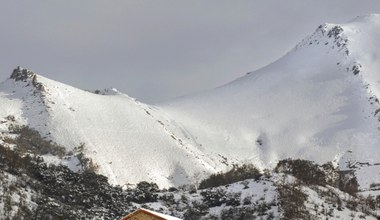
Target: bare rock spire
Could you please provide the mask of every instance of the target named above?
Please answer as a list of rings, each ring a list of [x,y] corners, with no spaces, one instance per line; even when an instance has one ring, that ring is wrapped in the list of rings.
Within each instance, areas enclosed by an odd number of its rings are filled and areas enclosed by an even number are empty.
[[[33,78],[36,74],[31,71],[27,69],[25,69],[19,66],[16,66],[18,67],[14,69],[10,77],[10,78],[15,80],[16,81],[24,81],[29,78]]]

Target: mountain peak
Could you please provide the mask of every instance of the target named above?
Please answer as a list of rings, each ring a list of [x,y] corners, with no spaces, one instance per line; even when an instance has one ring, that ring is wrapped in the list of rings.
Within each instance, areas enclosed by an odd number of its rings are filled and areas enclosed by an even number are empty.
[[[346,55],[349,55],[349,51],[347,46],[347,42],[348,42],[347,36],[344,35],[344,28],[342,25],[327,23],[318,26],[318,27],[314,32],[314,33],[301,41],[293,50],[298,50],[302,48],[311,46],[315,45],[319,45],[332,49],[336,49]]]
[[[362,41],[361,39],[363,35],[377,36],[380,24],[380,14],[368,14],[370,15],[359,16],[352,20],[346,23],[340,24],[327,23],[319,25],[317,29],[309,36],[300,42],[295,48],[295,50],[305,47],[316,45],[320,45],[325,46],[329,48],[344,52],[343,54],[350,55],[352,51],[350,50],[348,45],[354,42]]]
[[[44,91],[45,90],[44,87],[42,83],[38,82],[37,77],[38,75],[32,71],[25,68],[23,68],[19,66],[17,66],[13,71],[10,77],[10,79],[12,79],[17,82],[17,81],[28,82],[28,83],[31,82],[34,87],[40,91]]]
[[[31,79],[35,78],[36,74],[30,70],[23,68],[19,66],[17,66],[13,71],[10,77],[10,79],[14,79],[16,81],[25,81],[27,79]]]

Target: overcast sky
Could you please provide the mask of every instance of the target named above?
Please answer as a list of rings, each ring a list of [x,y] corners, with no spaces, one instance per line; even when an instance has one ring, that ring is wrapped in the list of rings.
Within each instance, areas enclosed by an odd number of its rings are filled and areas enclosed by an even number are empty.
[[[141,0],[130,1],[124,0],[66,0],[62,1],[40,0],[0,0],[0,81],[9,77],[12,69],[19,65],[52,79],[83,89],[98,89],[114,87],[121,91],[146,102],[151,103],[218,86],[228,82],[248,72],[264,66],[282,56],[307,35],[313,32],[322,23],[343,23],[363,14],[380,13],[380,0],[257,0],[245,1],[215,0],[185,1],[153,0],[149,1]]]

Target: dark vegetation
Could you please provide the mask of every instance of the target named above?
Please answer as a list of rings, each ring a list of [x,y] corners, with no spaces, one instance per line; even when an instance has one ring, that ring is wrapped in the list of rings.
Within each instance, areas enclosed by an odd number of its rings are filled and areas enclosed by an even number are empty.
[[[286,184],[282,183],[278,185],[278,192],[279,194],[281,207],[283,211],[283,219],[310,219],[311,216],[305,206],[305,203],[307,199],[307,195],[301,190],[301,186],[299,182],[295,182],[297,183]]]
[[[58,157],[61,159],[65,157],[68,158],[74,156],[79,160],[78,166],[80,166],[82,171],[86,171],[95,172],[99,169],[98,165],[93,162],[91,158],[88,158],[84,153],[86,144],[82,143],[74,149],[74,152],[66,152],[65,148],[51,141],[46,140],[41,136],[39,132],[27,126],[18,126],[13,124],[9,126],[9,130],[11,134],[15,134],[18,136],[14,139],[8,137],[3,140],[7,143],[15,145],[15,150],[21,155],[45,155],[50,154]]]
[[[307,185],[317,185],[324,186],[328,185],[339,188],[341,191],[349,193],[351,195],[355,195],[358,191],[359,185],[353,171],[349,170],[345,171],[341,171],[337,169],[336,170],[330,162],[321,166],[314,163],[310,161],[298,159],[294,160],[290,159],[279,161],[279,162],[274,170],[275,172],[289,174],[295,177],[302,182]]]
[[[315,164],[310,161],[297,159],[296,160],[286,159],[288,160],[283,160],[279,161],[274,171],[278,173],[283,173],[292,175],[303,182],[308,185],[322,185],[322,186],[326,185],[327,181],[326,175],[324,171],[319,165]]]
[[[0,145],[0,182],[8,173],[18,179],[14,186],[6,187],[9,192],[3,195],[4,203],[7,210],[11,210],[13,205],[17,205],[19,212],[13,219],[93,219],[97,218],[106,219],[117,219],[133,211],[137,208],[134,204],[141,204],[144,208],[146,203],[159,202],[169,207],[172,215],[181,216],[185,219],[213,219],[207,214],[210,208],[218,206],[225,206],[220,219],[246,219],[250,216],[267,216],[272,219],[271,207],[277,205],[275,202],[271,203],[262,202],[253,204],[249,201],[242,204],[241,193],[227,193],[224,189],[212,188],[193,192],[198,193],[203,198],[199,201],[192,201],[184,194],[179,200],[173,196],[179,189],[160,190],[155,183],[141,182],[134,188],[123,190],[119,187],[109,185],[106,177],[89,171],[85,171],[78,173],[73,172],[63,165],[47,165],[41,157],[28,155],[22,156],[16,151]],[[28,187],[32,193],[31,201],[37,204],[36,209],[31,209],[24,199],[18,204],[12,204],[11,198],[12,193],[23,195],[22,190]]]
[[[44,139],[35,131],[27,127],[13,127],[10,131],[18,136],[8,141],[15,145],[13,149],[0,145],[0,178],[6,179],[6,172],[18,179],[16,186],[6,187],[10,193],[3,195],[6,210],[10,211],[14,205],[11,200],[12,193],[23,195],[22,191],[26,186],[33,192],[30,200],[36,204],[36,208],[32,209],[28,206],[26,200],[22,200],[17,206],[19,210],[14,219],[92,219],[96,217],[104,219],[117,219],[129,213],[137,208],[134,204],[144,205],[153,202],[158,202],[172,208],[172,215],[182,216],[186,219],[200,219],[206,216],[212,218],[208,213],[210,208],[222,205],[226,207],[222,214],[221,219],[246,219],[251,211],[258,212],[260,216],[273,216],[269,211],[276,203],[269,204],[262,202],[253,208],[249,198],[245,200],[243,205],[240,193],[228,193],[222,189],[205,189],[200,192],[195,188],[189,188],[188,195],[198,192],[202,198],[201,201],[193,202],[183,195],[180,200],[174,198],[174,193],[179,189],[160,190],[155,183],[141,182],[134,188],[123,190],[119,187],[109,185],[106,177],[97,174],[91,169],[84,169],[76,174],[63,165],[49,165],[45,163],[40,155],[51,154],[64,157],[76,155],[80,159],[83,155],[85,147],[83,143],[71,152],[67,153],[57,145]],[[229,183],[252,178],[257,180],[262,176],[254,166],[246,165],[240,167],[236,167],[225,174],[219,174],[214,177],[219,184]]]
[[[232,170],[212,175],[200,183],[200,192],[194,186],[179,192],[177,188],[161,191],[155,183],[141,182],[134,188],[123,190],[119,187],[109,185],[106,177],[96,174],[97,165],[84,155],[85,145],[81,144],[71,152],[66,152],[64,148],[41,137],[38,132],[27,127],[11,126],[10,131],[16,138],[3,138],[4,142],[16,146],[11,149],[0,144],[0,180],[3,193],[0,197],[0,203],[4,203],[4,211],[10,215],[13,206],[18,206],[18,211],[13,219],[91,219],[95,218],[108,219],[117,219],[136,209],[136,204],[144,206],[155,201],[165,205],[171,214],[186,219],[254,219],[258,218],[273,219],[272,207],[280,205],[284,219],[310,219],[315,218],[305,206],[307,195],[302,189],[306,186],[310,187],[320,195],[324,197],[339,210],[346,208],[353,210],[359,210],[369,215],[377,217],[372,211],[380,208],[380,196],[363,198],[357,195],[358,185],[353,171],[338,171],[330,164],[318,165],[312,162],[304,160],[286,160],[280,161],[274,171],[278,173],[294,176],[297,180],[291,183],[284,181],[277,181],[278,199],[268,203],[264,199],[253,202],[251,197],[242,198],[240,193],[232,193],[225,190],[224,186],[240,181],[244,188],[248,187],[249,182],[244,180],[251,179],[258,181],[270,181],[270,171],[262,173],[252,165],[235,166]],[[49,165],[45,163],[40,155],[51,154],[61,158],[71,157],[75,156],[79,159],[82,170],[76,173],[61,165]],[[329,186],[335,187],[349,194],[349,198],[343,201]],[[209,210],[214,207],[223,207],[220,216],[209,215]],[[320,210],[325,215],[333,217],[332,208],[325,207]],[[37,205],[34,209],[27,205],[27,190],[33,196],[28,199]],[[13,183],[6,182],[9,175],[16,177],[18,181]],[[18,205],[11,198],[16,193],[20,198]],[[185,195],[192,196],[197,195],[201,199],[194,201]],[[176,193],[182,193],[181,199],[174,197]],[[326,187],[324,189],[318,188],[320,186]],[[373,184],[373,188],[378,186]]]
[[[203,191],[200,193],[203,197],[208,207],[213,207],[220,206],[224,204],[228,206],[238,206],[240,205],[241,195],[240,193],[228,193],[224,190],[222,189],[217,189],[215,190],[209,190]]]
[[[132,201],[140,204],[152,202],[157,202],[158,197],[157,193],[161,191],[159,189],[156,183],[151,183],[144,181],[139,183],[138,183],[136,188],[133,192],[132,199]]]
[[[284,219],[316,219],[320,217],[319,215],[328,217],[334,217],[334,208],[341,212],[345,207],[353,211],[359,211],[364,213],[368,216],[372,216],[380,219],[380,217],[374,211],[380,209],[380,196],[374,197],[363,197],[357,194],[359,186],[353,170],[347,170],[343,171],[335,169],[330,162],[321,166],[309,161],[297,159],[295,160],[288,159],[280,161],[275,169],[275,172],[292,175],[297,179],[292,183],[286,183],[286,181],[280,181],[277,185],[280,198],[281,207],[283,211]],[[326,201],[326,207],[319,207],[316,205],[314,210],[318,216],[312,215],[309,210],[304,206],[307,199],[307,194],[301,189],[306,186],[317,192],[318,195]],[[332,189],[336,188],[348,194],[343,201],[337,192]]]
[[[51,154],[58,157],[62,158],[66,153],[65,148],[54,143],[50,141],[44,140],[41,136],[37,131],[26,126],[20,126],[12,125],[9,127],[10,133],[19,135],[14,139],[14,143],[16,146],[17,151],[21,154],[29,153],[30,154],[42,155]]]
[[[224,173],[220,173],[211,175],[210,177],[200,182],[199,189],[203,189],[213,187],[230,184],[236,182],[248,179],[252,179],[259,180],[262,175],[260,171],[255,167],[252,165],[244,165],[240,166],[236,166],[232,169],[231,170]]]
[[[271,211],[273,207],[278,205],[276,200],[269,202],[262,200],[256,201],[254,204],[250,202],[241,204],[241,193],[228,193],[224,190],[220,188],[215,188],[213,189],[209,188],[201,192],[203,202],[196,201],[192,202],[191,206],[187,206],[186,210],[183,216],[185,220],[213,219],[232,220],[259,219],[274,219],[274,213]],[[209,209],[215,207],[223,207],[220,216],[209,215]],[[247,197],[249,201],[252,199]],[[243,199],[244,202],[246,199]]]
[[[90,172],[77,173],[73,172],[64,166],[47,165],[40,157],[20,156],[18,152],[8,149],[0,144],[0,169],[15,176],[20,180],[17,184],[20,186],[27,186],[37,193],[31,200],[38,205],[36,210],[31,210],[26,206],[19,207],[23,210],[27,210],[24,217],[26,219],[75,219],[101,217],[108,219],[115,219],[124,215],[132,208],[129,204],[134,199],[132,194],[117,187],[110,186],[107,181],[106,177]]]
[[[274,219],[273,211],[271,212],[272,207],[278,205],[276,201],[268,203],[264,201],[264,198],[253,205],[250,197],[247,197],[242,200],[241,193],[234,193],[228,192],[221,186],[224,186],[241,181],[241,184],[247,188],[248,182],[244,181],[245,180],[252,179],[259,182],[263,175],[253,164],[247,164],[240,166],[236,166],[224,173],[213,174],[208,178],[202,181],[198,188],[203,190],[200,193],[203,203],[193,203],[184,214],[184,220],[207,219],[221,219],[226,220],[235,219],[237,220],[262,218],[267,219]],[[224,206],[226,206],[222,211],[220,216],[207,215],[209,208]],[[263,176],[268,176],[268,174]]]

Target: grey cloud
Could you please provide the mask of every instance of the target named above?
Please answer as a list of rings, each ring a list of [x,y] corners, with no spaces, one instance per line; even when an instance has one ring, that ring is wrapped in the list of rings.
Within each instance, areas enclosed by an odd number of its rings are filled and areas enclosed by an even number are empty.
[[[22,65],[50,78],[84,89],[92,89],[108,87],[115,87],[122,91],[143,101],[152,102],[167,99],[201,90],[215,87],[228,82],[248,72],[268,64],[281,56],[312,31],[320,24],[325,22],[340,23],[347,21],[358,15],[380,12],[380,2],[376,0],[339,0],[333,1],[295,0],[279,1],[275,0],[243,1],[212,0],[208,1],[126,1],[76,0],[56,1],[38,0],[34,1],[4,0],[0,9],[0,79],[5,79],[16,65]]]

